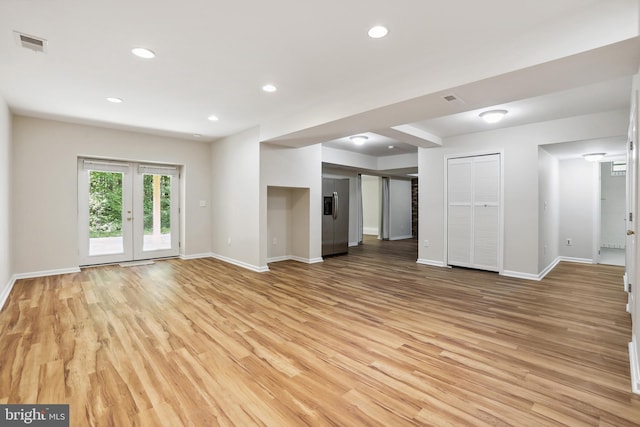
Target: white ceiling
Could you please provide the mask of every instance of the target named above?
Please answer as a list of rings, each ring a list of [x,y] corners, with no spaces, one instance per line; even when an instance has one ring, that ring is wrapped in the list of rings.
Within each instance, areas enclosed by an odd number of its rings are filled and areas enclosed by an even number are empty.
[[[539,0],[519,3],[511,0],[398,0],[393,2],[370,0],[303,2],[296,0],[249,1],[185,0],[178,2],[144,0],[97,2],[82,0],[1,0],[0,5],[0,93],[15,113],[209,141],[260,125],[265,139],[282,143],[297,137],[297,144],[321,142],[345,148],[344,137],[369,132],[371,140],[364,152],[376,155],[414,151],[416,145],[375,132],[407,122],[441,137],[484,129],[476,117],[481,108],[497,105],[510,109],[503,127],[606,109],[628,108],[629,76],[638,70],[638,41],[568,62],[562,59],[570,53],[586,52],[637,36],[637,0]],[[48,52],[39,54],[17,45],[13,30],[48,40]],[[369,26],[382,23],[390,29],[388,37],[376,41],[366,36]],[[129,54],[133,46],[150,47],[158,57],[144,61]],[[454,90],[465,102],[452,106],[443,104],[440,96]],[[279,89],[274,94],[260,91],[264,83],[274,83]],[[602,65],[575,70],[580,60]],[[106,97],[122,97],[123,104],[110,104]],[[212,113],[219,117],[218,123],[206,120]]]

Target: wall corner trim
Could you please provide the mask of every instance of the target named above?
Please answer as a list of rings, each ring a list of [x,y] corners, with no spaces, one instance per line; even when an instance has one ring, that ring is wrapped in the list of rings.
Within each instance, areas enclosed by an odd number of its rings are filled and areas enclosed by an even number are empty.
[[[438,267],[447,267],[445,263],[443,261],[439,261],[424,259],[417,259],[416,263],[418,264],[431,266]]]
[[[241,267],[252,271],[261,273],[264,272],[268,272],[269,270],[268,266],[257,266],[237,260],[223,256],[218,254],[212,253],[210,256],[221,261]]]

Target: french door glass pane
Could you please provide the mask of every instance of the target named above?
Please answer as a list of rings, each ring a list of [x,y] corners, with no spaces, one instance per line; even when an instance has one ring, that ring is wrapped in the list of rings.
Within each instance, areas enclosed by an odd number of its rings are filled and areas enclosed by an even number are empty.
[[[143,181],[143,206],[144,224],[143,251],[150,251],[167,249],[171,249],[171,175],[166,175],[144,174]]]
[[[122,212],[123,174],[118,172],[89,171],[89,256],[124,253],[122,218]]]

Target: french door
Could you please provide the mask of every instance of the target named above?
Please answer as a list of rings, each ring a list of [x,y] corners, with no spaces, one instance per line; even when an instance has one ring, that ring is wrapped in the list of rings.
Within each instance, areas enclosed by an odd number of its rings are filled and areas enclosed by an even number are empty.
[[[78,168],[79,265],[86,265],[113,263],[174,256],[179,254],[179,175],[177,166],[160,165],[87,159],[79,159]]]

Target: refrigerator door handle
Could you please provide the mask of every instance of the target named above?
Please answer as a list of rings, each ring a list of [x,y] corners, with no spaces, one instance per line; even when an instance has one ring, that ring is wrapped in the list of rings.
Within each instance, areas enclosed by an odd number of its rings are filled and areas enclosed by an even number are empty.
[[[339,197],[337,192],[333,192],[333,200],[334,204],[333,211],[333,218],[336,219],[337,219],[338,215]]]

